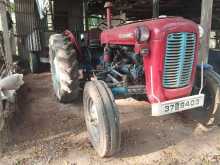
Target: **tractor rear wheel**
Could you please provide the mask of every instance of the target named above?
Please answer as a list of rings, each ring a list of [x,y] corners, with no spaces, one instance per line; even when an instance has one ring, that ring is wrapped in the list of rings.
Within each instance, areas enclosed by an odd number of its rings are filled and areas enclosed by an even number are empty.
[[[218,75],[215,71],[211,69],[206,69],[208,70],[204,70],[204,87],[202,93],[206,94],[205,95],[205,99],[204,106],[195,110],[189,111],[186,112],[189,117],[196,121],[201,123],[202,124],[207,126],[212,125],[219,125],[220,123],[220,75]],[[193,94],[198,94],[198,92],[200,88],[200,71],[199,71],[197,76],[197,80],[195,88],[193,90]]]
[[[85,119],[88,132],[90,141],[97,152],[99,156],[103,157],[115,155],[114,154],[119,151],[120,147],[120,128],[119,113],[115,103],[114,98],[110,90],[107,86],[103,81],[91,81],[86,84],[84,90],[83,98],[84,110]]]
[[[51,70],[53,85],[54,90],[57,97],[60,102],[67,103],[73,101],[78,98],[79,90],[78,72],[78,68],[77,53],[73,45],[65,35],[61,34],[55,34],[50,37],[49,46],[49,50],[50,60]]]

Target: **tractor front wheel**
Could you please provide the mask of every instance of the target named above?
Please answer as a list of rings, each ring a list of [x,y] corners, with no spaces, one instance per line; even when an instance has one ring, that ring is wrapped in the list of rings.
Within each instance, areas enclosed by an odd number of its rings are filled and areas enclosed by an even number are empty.
[[[107,86],[103,81],[91,81],[87,83],[86,83],[83,96],[84,112],[86,124],[89,136],[89,138],[93,146],[97,152],[99,156],[104,157],[109,156],[111,156],[120,150],[120,133],[119,124],[120,126],[119,118],[119,114],[115,103],[114,98],[110,90]]]
[[[185,112],[189,115],[189,117],[196,121],[201,123],[202,124],[207,126],[212,125],[219,125],[220,123],[220,75],[218,75],[215,71],[211,69],[206,69],[208,70],[204,70],[204,87],[202,93],[206,94],[205,95],[205,99],[204,106],[195,110]],[[197,81],[195,86],[193,90],[193,94],[198,94],[198,92],[200,88],[200,71],[198,71],[197,80],[196,78]]]

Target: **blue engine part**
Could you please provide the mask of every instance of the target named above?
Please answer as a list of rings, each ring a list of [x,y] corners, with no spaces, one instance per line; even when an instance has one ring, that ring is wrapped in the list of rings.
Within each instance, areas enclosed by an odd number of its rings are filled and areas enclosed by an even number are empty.
[[[124,95],[128,94],[128,88],[124,87],[115,87],[111,89],[114,96],[120,95]]]
[[[120,67],[120,71],[123,73],[131,76],[133,80],[135,80],[142,76],[143,74],[143,66],[141,65],[132,64],[128,64],[126,65],[122,65],[124,66]]]
[[[138,79],[139,77],[143,75],[143,67],[140,65],[133,65],[131,69],[130,70],[132,76],[134,80]]]

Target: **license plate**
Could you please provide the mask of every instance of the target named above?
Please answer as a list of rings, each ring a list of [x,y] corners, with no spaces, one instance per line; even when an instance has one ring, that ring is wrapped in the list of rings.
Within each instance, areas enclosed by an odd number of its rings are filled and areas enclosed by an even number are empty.
[[[187,110],[193,109],[198,107],[202,107],[204,105],[204,101],[205,95],[203,94],[198,94],[200,95],[196,95],[182,98],[173,100],[166,101],[164,102],[152,104],[152,116],[160,116],[168,114],[170,114]]]

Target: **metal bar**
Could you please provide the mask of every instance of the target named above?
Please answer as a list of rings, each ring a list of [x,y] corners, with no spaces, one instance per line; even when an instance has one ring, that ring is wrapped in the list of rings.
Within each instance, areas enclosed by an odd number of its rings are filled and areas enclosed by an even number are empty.
[[[159,2],[161,1],[157,0],[153,0],[153,18],[155,18],[159,17]]]
[[[113,83],[121,83],[116,79],[112,76],[113,75],[108,74],[107,76],[111,79]]]
[[[114,69],[112,69],[111,72],[121,77],[122,79],[124,76],[126,76],[120,73]]]
[[[112,24],[112,2],[110,1],[106,1],[104,8],[106,9],[107,24],[109,29],[111,28]]]
[[[201,65],[202,61],[204,62],[202,63],[206,64],[208,63],[209,45],[209,41],[211,29],[212,19],[212,18],[213,0],[202,0],[201,19],[200,25],[204,28],[204,35],[202,39],[201,40],[201,45],[199,53],[199,61]]]

